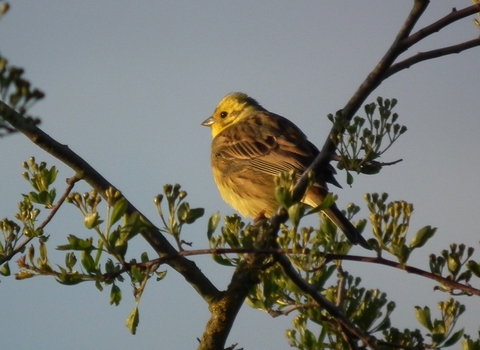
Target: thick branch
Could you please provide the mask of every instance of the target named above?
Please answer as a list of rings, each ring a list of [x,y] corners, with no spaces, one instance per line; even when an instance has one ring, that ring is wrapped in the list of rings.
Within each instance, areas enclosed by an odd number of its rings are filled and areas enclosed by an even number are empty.
[[[83,159],[73,151],[66,145],[61,144],[52,138],[47,134],[20,114],[0,100],[0,115],[17,130],[22,133],[38,146],[50,154],[64,163],[75,171],[77,177],[84,179],[88,184],[105,198],[105,191],[114,186],[109,182]],[[168,264],[183,276],[209,304],[218,297],[219,291],[194,263],[184,257],[178,256],[178,258],[173,260],[169,260]],[[153,248],[160,256],[175,256],[179,253],[158,230],[149,229],[143,231],[142,235]],[[130,215],[137,211],[143,218],[145,222],[150,223],[153,228],[155,226],[127,200],[128,204],[127,214]]]
[[[263,262],[267,256],[263,255],[255,255],[251,254],[249,258],[242,261],[237,267],[229,285],[226,291],[222,293],[222,298],[216,302],[211,304],[209,309],[211,313],[211,317],[208,322],[198,350],[211,350],[224,349],[229,334],[238,313],[252,287],[260,282],[259,277]]]
[[[225,343],[232,327],[235,319],[248,294],[254,286],[260,282],[259,278],[261,270],[265,268],[264,262],[271,254],[261,254],[251,253],[249,254],[244,254],[243,258],[237,266],[227,289],[222,295],[221,299],[210,305],[211,317],[207,324],[198,350],[211,350],[224,349]],[[273,244],[272,242],[279,228],[279,222],[273,222],[259,221],[256,226],[258,228],[257,239],[257,246],[261,249],[269,249]],[[287,215],[285,212],[281,215]]]

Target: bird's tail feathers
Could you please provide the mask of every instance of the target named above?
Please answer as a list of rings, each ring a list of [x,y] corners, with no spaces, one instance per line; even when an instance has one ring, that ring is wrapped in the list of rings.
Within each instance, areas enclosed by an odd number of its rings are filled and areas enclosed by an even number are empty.
[[[323,213],[342,231],[350,242],[354,244],[358,244],[364,248],[369,250],[373,250],[363,236],[359,232],[353,225],[343,214],[334,203],[330,208],[323,210]]]

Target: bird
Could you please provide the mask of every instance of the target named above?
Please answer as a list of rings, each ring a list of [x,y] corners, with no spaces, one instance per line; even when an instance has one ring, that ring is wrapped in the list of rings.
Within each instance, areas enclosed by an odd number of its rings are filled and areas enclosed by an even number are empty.
[[[244,217],[256,218],[260,216],[271,217],[280,206],[274,195],[275,187],[274,179],[278,174],[294,170],[299,178],[319,154],[318,149],[295,124],[286,118],[268,111],[253,98],[242,92],[233,92],[223,98],[214,111],[213,115],[204,121],[201,125],[210,127],[212,132],[211,163],[215,182],[223,199]],[[315,178],[315,183],[309,189],[302,201],[309,206],[315,207],[321,204],[329,192],[327,182],[341,188],[334,176],[335,170],[329,163]],[[323,212],[345,235],[352,244],[358,244],[364,248],[371,249],[368,243],[334,203]]]

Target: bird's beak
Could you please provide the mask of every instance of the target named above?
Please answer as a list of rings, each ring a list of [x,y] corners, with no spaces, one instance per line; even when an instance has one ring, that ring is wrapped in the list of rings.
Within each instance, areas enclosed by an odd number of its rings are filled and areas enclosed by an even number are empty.
[[[200,124],[203,126],[211,127],[214,122],[215,122],[213,118],[214,117],[211,117],[207,119],[203,122]]]

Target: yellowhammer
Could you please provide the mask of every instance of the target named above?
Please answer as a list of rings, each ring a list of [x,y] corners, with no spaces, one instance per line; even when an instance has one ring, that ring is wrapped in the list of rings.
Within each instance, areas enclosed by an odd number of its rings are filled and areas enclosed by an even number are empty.
[[[255,218],[263,213],[267,217],[271,217],[279,206],[274,194],[275,188],[274,177],[280,173],[295,170],[299,177],[314,160],[319,151],[299,128],[289,120],[266,110],[254,99],[243,93],[230,93],[222,99],[211,117],[204,121],[202,125],[211,127],[213,137],[211,159],[214,178],[223,199],[244,216]],[[340,187],[334,176],[335,170],[330,165],[316,176],[316,183],[309,189],[302,202],[313,207],[320,205],[328,193],[326,181]],[[371,249],[366,241],[334,203],[333,205],[323,211],[344,233],[353,244],[358,244],[367,249]]]

